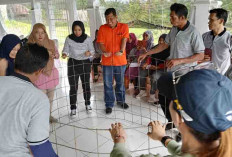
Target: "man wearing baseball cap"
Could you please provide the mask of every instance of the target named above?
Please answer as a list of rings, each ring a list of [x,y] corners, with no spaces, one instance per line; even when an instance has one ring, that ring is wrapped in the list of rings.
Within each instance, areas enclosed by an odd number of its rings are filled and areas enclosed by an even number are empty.
[[[179,79],[178,83],[174,86],[175,90],[176,99],[170,104],[169,108],[173,122],[182,135],[182,146],[180,145],[165,133],[165,125],[158,121],[154,121],[149,123],[152,128],[152,132],[148,132],[148,136],[154,140],[160,140],[168,150],[172,157],[189,157],[193,156],[200,157],[232,157],[232,81],[226,77],[213,70],[202,69],[200,70],[195,70],[186,74]],[[115,144],[110,157],[119,156],[131,156],[129,152],[125,148],[125,131],[120,123],[112,124],[112,129],[109,129]],[[159,155],[142,155],[142,157],[162,157]]]

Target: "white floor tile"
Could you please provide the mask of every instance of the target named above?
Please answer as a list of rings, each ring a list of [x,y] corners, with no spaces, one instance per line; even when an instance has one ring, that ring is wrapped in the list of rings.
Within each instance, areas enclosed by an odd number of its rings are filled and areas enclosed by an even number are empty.
[[[126,145],[129,150],[132,151],[132,156],[137,156],[141,154],[148,153],[149,151],[155,154],[160,153],[158,154],[166,155],[168,154],[167,150],[162,146],[160,142],[151,140],[148,139],[147,134],[148,129],[147,126],[150,121],[159,120],[166,124],[166,120],[162,111],[159,105],[154,105],[135,98],[132,95],[126,94],[126,102],[129,106],[129,109],[125,110],[116,105],[114,106],[112,114],[108,115],[105,114],[104,91],[103,82],[93,83],[91,81],[91,105],[93,109],[91,114],[88,114],[85,109],[82,86],[79,79],[77,102],[77,115],[73,118],[69,117],[70,112],[69,99],[69,85],[67,77],[67,67],[66,63],[61,63],[62,67],[60,70],[60,84],[57,86],[53,103],[52,115],[59,120],[59,123],[53,124],[51,126],[50,140],[53,145],[53,147],[60,157],[108,157],[113,147],[111,136],[108,130],[113,122],[121,122],[126,130],[127,136],[127,140]],[[173,130],[168,132],[168,134],[173,136],[177,134],[177,131]],[[134,92],[130,90],[130,94]]]

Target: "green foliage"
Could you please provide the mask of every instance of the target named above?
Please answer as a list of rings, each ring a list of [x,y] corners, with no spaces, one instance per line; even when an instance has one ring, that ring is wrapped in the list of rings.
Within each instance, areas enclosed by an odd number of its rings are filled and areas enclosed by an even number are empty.
[[[118,16],[120,21],[126,23],[133,21],[137,21],[139,20],[150,23],[154,24],[158,24],[164,26],[171,26],[169,21],[169,17],[170,11],[169,9],[171,4],[175,2],[181,3],[185,4],[190,10],[191,1],[189,0],[149,0],[145,1],[139,0],[131,0],[127,3],[123,3],[122,1],[110,1],[100,0],[101,5],[107,7],[105,8],[114,7],[118,12]]]
[[[232,1],[230,0],[222,0],[223,4],[222,3],[222,8],[223,8],[229,11],[229,15],[228,20],[226,25],[228,29],[232,32]]]
[[[127,22],[135,21],[135,22],[139,20],[157,25],[159,25],[169,27],[171,26],[169,17],[171,4],[176,3],[181,3],[187,6],[190,15],[192,3],[191,0],[129,0],[128,2],[124,3],[121,1],[110,1],[100,0],[101,5],[107,7],[105,8],[114,7],[118,12],[118,16],[120,21],[124,23],[129,23]],[[223,3],[222,8],[228,9],[229,13],[229,17],[226,25],[228,29],[228,30],[232,30],[232,1],[230,0],[221,0]],[[138,27],[144,27],[143,25],[139,26],[139,23],[134,24]]]
[[[145,9],[144,11],[144,6],[141,4],[139,0],[131,0],[129,4],[127,4],[128,7],[126,9],[124,14],[123,15],[125,16],[123,20],[128,21],[137,21],[144,18],[146,14]]]
[[[87,9],[88,4],[88,0],[76,0],[77,10],[82,10]]]

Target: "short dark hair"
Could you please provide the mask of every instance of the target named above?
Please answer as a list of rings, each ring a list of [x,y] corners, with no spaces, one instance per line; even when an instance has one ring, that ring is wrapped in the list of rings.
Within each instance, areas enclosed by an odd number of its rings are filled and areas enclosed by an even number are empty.
[[[105,16],[106,16],[112,13],[114,16],[117,16],[116,11],[114,8],[108,8],[105,12]]]
[[[47,49],[43,47],[36,44],[26,44],[26,45],[21,47],[19,51],[17,53],[15,60],[15,70],[19,70],[19,71],[27,74],[31,74],[39,70],[44,68],[47,64],[49,58],[49,54]]]
[[[185,16],[183,17],[187,18],[188,12],[188,10],[186,6],[182,4],[179,3],[175,3],[171,5],[170,10],[175,12],[175,13],[178,17]]]
[[[223,19],[224,21],[223,25],[224,24],[225,25],[227,21],[228,15],[228,11],[224,9],[220,8],[214,8],[216,9],[212,9],[208,12],[211,14],[212,13],[216,13],[216,17],[219,19]]]

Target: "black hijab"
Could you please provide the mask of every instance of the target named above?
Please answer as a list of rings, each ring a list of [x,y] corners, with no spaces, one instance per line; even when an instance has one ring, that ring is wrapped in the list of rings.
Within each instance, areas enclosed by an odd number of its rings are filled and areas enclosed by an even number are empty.
[[[9,55],[12,50],[16,45],[21,43],[20,38],[17,36],[13,34],[9,34],[5,36],[4,36],[1,42],[0,47],[0,58],[5,58],[8,62],[8,66],[6,72],[6,76],[7,76],[11,75],[14,71],[14,59],[12,59]]]
[[[87,34],[85,34],[85,30],[83,22],[79,21],[74,21],[72,25],[72,33],[73,34],[69,35],[69,38],[78,43],[83,43],[87,37]],[[75,26],[79,26],[80,27],[82,31],[82,35],[78,37],[74,34],[74,30]]]

